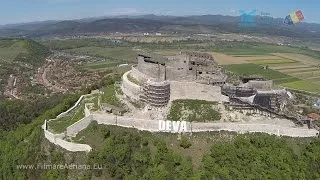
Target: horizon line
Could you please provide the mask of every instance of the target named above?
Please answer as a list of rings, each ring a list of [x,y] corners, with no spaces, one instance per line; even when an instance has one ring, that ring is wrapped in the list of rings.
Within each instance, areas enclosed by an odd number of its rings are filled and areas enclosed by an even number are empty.
[[[73,18],[67,19],[69,18],[63,19],[54,19],[40,20],[17,22],[10,23],[0,24],[0,26],[6,26],[23,24],[38,23],[49,21],[75,21],[80,20],[91,19],[98,18],[96,19],[102,18],[100,19],[107,18],[114,18],[122,16],[134,17],[141,16],[151,15],[158,16],[177,17],[181,17],[200,16],[224,16],[235,17],[239,17],[242,15],[237,16],[231,15],[213,14],[198,14],[180,15],[167,15],[159,14],[148,13],[144,14],[126,14],[110,15],[92,16],[85,17],[81,18]],[[320,21],[319,23],[315,22],[311,22],[303,21],[302,23],[316,24],[320,24]],[[266,17],[271,17],[274,19],[283,19],[285,18],[268,16]],[[254,15],[257,16],[262,16],[260,15]]]

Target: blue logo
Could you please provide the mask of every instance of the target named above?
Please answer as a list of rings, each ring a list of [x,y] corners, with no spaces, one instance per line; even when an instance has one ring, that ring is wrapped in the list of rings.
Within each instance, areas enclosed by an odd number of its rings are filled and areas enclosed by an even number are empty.
[[[240,10],[241,16],[240,15],[241,19],[240,24],[239,22],[240,27],[255,27],[256,25],[255,18],[256,12],[255,8],[254,10],[252,10],[249,12],[245,12],[244,10]]]

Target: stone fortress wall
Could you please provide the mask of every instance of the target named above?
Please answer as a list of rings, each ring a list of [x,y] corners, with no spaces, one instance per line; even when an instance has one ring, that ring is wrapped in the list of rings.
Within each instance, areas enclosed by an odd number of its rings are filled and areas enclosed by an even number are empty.
[[[50,141],[50,142],[63,148],[64,149],[65,149],[72,152],[90,152],[92,149],[89,145],[85,144],[80,144],[69,142],[65,140],[63,140],[64,134],[54,134],[48,131],[49,130],[44,130],[45,138]]]
[[[98,124],[113,125],[129,128],[134,128],[142,131],[157,132],[185,133],[195,132],[214,131],[231,131],[241,133],[250,133],[259,132],[277,135],[279,136],[302,137],[314,137],[318,136],[318,131],[314,129],[301,128],[297,128],[293,127],[267,124],[254,124],[232,123],[203,123],[193,122],[191,123],[187,122],[186,125],[187,128],[182,131],[164,130],[160,129],[158,120],[140,119],[128,117],[118,116],[107,114],[103,114],[91,113],[89,109],[87,109],[87,105],[85,105],[86,117],[73,124],[67,128],[65,133],[59,134],[54,134],[47,130],[47,121],[45,121],[42,127],[44,130],[45,138],[52,143],[72,152],[76,152],[81,151],[88,152],[92,150],[90,146],[86,144],[80,144],[67,141],[63,139],[67,136],[70,137],[74,137],[81,131],[88,127],[91,122],[96,121]],[[78,102],[75,104],[79,104]]]
[[[67,127],[66,131],[66,135],[69,136],[73,136],[73,134],[76,134],[82,130],[88,127],[88,126],[92,121],[92,116],[90,113],[90,115],[69,126],[70,127]]]
[[[253,124],[231,123],[187,123],[187,128],[183,131],[164,131],[159,129],[159,121],[156,120],[138,119],[127,117],[121,117],[113,115],[103,114],[92,114],[83,119],[68,127],[66,134],[71,137],[75,137],[78,133],[88,127],[91,122],[95,121],[99,124],[110,125],[114,125],[129,128],[134,128],[142,131],[157,132],[184,133],[199,132],[222,131],[227,131],[236,132],[241,134],[246,133],[251,133],[258,132],[265,133],[273,135],[281,136],[300,137],[317,137],[319,132],[314,129],[309,129],[289,127],[285,127],[276,125],[264,124]],[[63,140],[64,134],[54,134],[44,129],[45,134],[45,138],[51,142],[67,150],[72,152],[83,151],[88,152],[92,150],[91,146],[84,144],[79,144],[70,142]]]
[[[140,95],[142,92],[142,87],[132,82],[128,79],[128,75],[131,74],[132,71],[128,71],[123,75],[122,80],[121,89],[125,95],[129,97],[133,100],[136,101],[140,100]]]
[[[42,126],[42,127],[44,131],[45,138],[49,140],[50,142],[63,148],[69,151],[75,152],[82,151],[88,152],[91,151],[92,148],[88,145],[69,142],[65,140],[64,139],[66,135],[64,133],[60,134],[54,134],[49,131],[48,128],[46,119],[44,123]],[[66,111],[61,113],[55,118],[59,118],[62,117],[66,115],[80,104],[80,103],[84,98],[92,95],[93,94],[89,94],[85,95],[82,95],[73,106]],[[87,122],[91,114],[88,108],[87,109],[87,105],[85,105],[85,110],[84,108],[85,115],[86,117],[79,121],[74,124],[74,126],[79,123],[80,124],[85,124],[82,122]],[[73,124],[70,128],[72,129],[73,128]],[[80,128],[79,127],[79,126],[75,128],[76,129]],[[83,125],[83,127],[86,127],[86,125]]]
[[[137,79],[138,80],[142,82],[145,82],[149,79],[155,81],[157,80],[155,78],[151,78],[151,77],[141,72],[136,68],[138,67],[134,65],[133,67],[132,65],[131,75]]]
[[[82,95],[77,101],[74,105],[75,106],[73,106],[69,109],[67,111],[63,112],[56,117],[59,118],[65,116],[67,114],[79,105],[79,104],[85,96],[86,95]]]
[[[61,147],[64,149],[65,149],[72,152],[90,152],[92,149],[89,145],[85,144],[81,144],[69,142],[63,139],[65,136],[65,134],[64,133],[60,134],[54,134],[47,130],[47,122],[46,120],[42,127],[44,130],[44,134],[46,139],[52,143]],[[81,121],[84,120],[83,118]]]
[[[89,116],[91,113],[87,106],[87,104],[85,104],[85,110],[84,108],[85,117]]]
[[[196,72],[194,71],[189,70],[189,59],[185,54],[181,54],[174,57],[169,58],[169,59],[166,65],[166,78],[171,81],[184,81],[186,80],[191,81],[195,81],[196,79]]]
[[[164,64],[161,62],[157,62],[148,57],[142,55],[138,55],[138,63],[137,67],[138,71],[146,75],[150,78],[158,79],[161,80],[165,80],[165,64]]]
[[[210,101],[223,102],[228,102],[229,98],[228,97],[221,94],[221,88],[217,86],[211,86],[194,82],[171,81],[170,84],[170,93],[171,91],[170,99],[171,101],[179,99],[183,99],[202,100]]]
[[[182,131],[165,131],[172,133],[182,133],[201,132],[224,131],[229,131],[241,133],[248,133],[260,132],[269,134],[274,135],[282,136],[299,137],[316,137],[319,133],[317,130],[313,129],[304,128],[286,127],[278,125],[264,124],[254,124],[246,123],[248,124],[240,123],[215,123],[187,122],[187,126],[186,130]],[[91,119],[99,124],[112,125],[129,128],[134,128],[142,131],[157,132],[164,132],[161,130],[159,130],[159,120],[153,120],[141,119],[119,116],[104,114],[91,114],[90,120]],[[85,126],[81,126],[76,130],[78,131],[66,132],[72,136],[76,136],[79,132],[86,128]]]

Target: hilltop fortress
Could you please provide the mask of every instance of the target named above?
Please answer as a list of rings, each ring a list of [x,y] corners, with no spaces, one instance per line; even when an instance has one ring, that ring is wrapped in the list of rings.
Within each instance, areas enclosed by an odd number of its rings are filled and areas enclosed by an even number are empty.
[[[178,55],[166,58],[158,55],[142,53],[137,54],[138,64],[133,66],[131,70],[127,72],[123,75],[121,86],[122,91],[125,96],[132,101],[140,102],[144,102],[150,109],[155,108],[170,108],[169,102],[178,99],[185,99],[202,100],[219,102],[232,111],[237,110],[248,114],[257,113],[269,117],[280,117],[291,120],[296,124],[300,125],[307,124],[311,128],[315,128],[315,124],[310,118],[304,117],[292,112],[286,112],[285,107],[286,103],[292,98],[292,94],[284,89],[275,89],[272,80],[264,80],[264,78],[254,77],[246,77],[242,78],[243,83],[239,86],[234,86],[226,83],[227,77],[224,71],[210,54],[201,52],[182,52]]]
[[[181,52],[179,55],[169,58],[159,57],[161,56],[142,53],[138,53],[138,65],[133,66],[131,71],[124,74],[122,80],[122,90],[126,96],[133,100],[145,102],[150,105],[156,107],[162,107],[167,105],[171,97],[172,91],[183,91],[183,88],[188,88],[189,83],[197,83],[196,87],[200,88],[199,94],[202,90],[200,90],[206,87],[200,85],[202,84],[220,87],[215,89],[215,93],[221,93],[220,86],[223,86],[226,82],[227,77],[224,73],[224,70],[221,68],[210,54],[199,52]],[[197,93],[197,89],[194,89],[193,93]],[[186,92],[186,96],[190,95],[190,92]]]
[[[59,115],[56,119],[46,120],[42,126],[45,136],[50,142],[70,151],[90,151],[93,149],[88,145],[66,140],[74,137],[93,122],[106,125],[114,125],[129,128],[134,128],[142,131],[157,132],[185,133],[219,131],[231,131],[239,133],[246,133],[261,132],[280,136],[303,137],[318,137],[320,128],[311,119],[287,110],[285,105],[294,97],[288,90],[275,88],[272,81],[267,81],[259,77],[244,77],[240,85],[236,86],[226,83],[227,77],[224,71],[216,62],[210,54],[198,52],[182,52],[176,56],[166,58],[156,55],[138,54],[138,64],[133,66],[131,70],[123,75],[121,84],[116,83],[117,88],[121,88],[122,92],[115,90],[114,96],[128,106],[129,112],[101,100],[100,99],[104,92],[96,90],[90,94],[81,96],[74,106]],[[220,119],[215,121],[207,117],[204,122],[188,121],[183,119],[175,120],[168,118],[167,114],[172,107],[175,100],[203,100],[217,103],[211,106],[221,113]],[[53,134],[52,128],[55,123],[60,123],[61,118],[70,117],[81,108],[80,103],[84,106],[84,118],[67,127],[61,134]],[[135,102],[142,102],[146,105],[143,109],[134,107]],[[186,111],[182,113],[190,113]]]

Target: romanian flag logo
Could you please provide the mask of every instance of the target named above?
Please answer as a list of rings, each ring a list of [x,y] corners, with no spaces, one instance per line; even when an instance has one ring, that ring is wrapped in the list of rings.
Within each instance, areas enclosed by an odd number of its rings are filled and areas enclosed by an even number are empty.
[[[295,24],[301,22],[304,18],[304,16],[301,10],[299,10],[295,12],[292,12],[290,15],[286,16],[284,23],[290,25]]]

